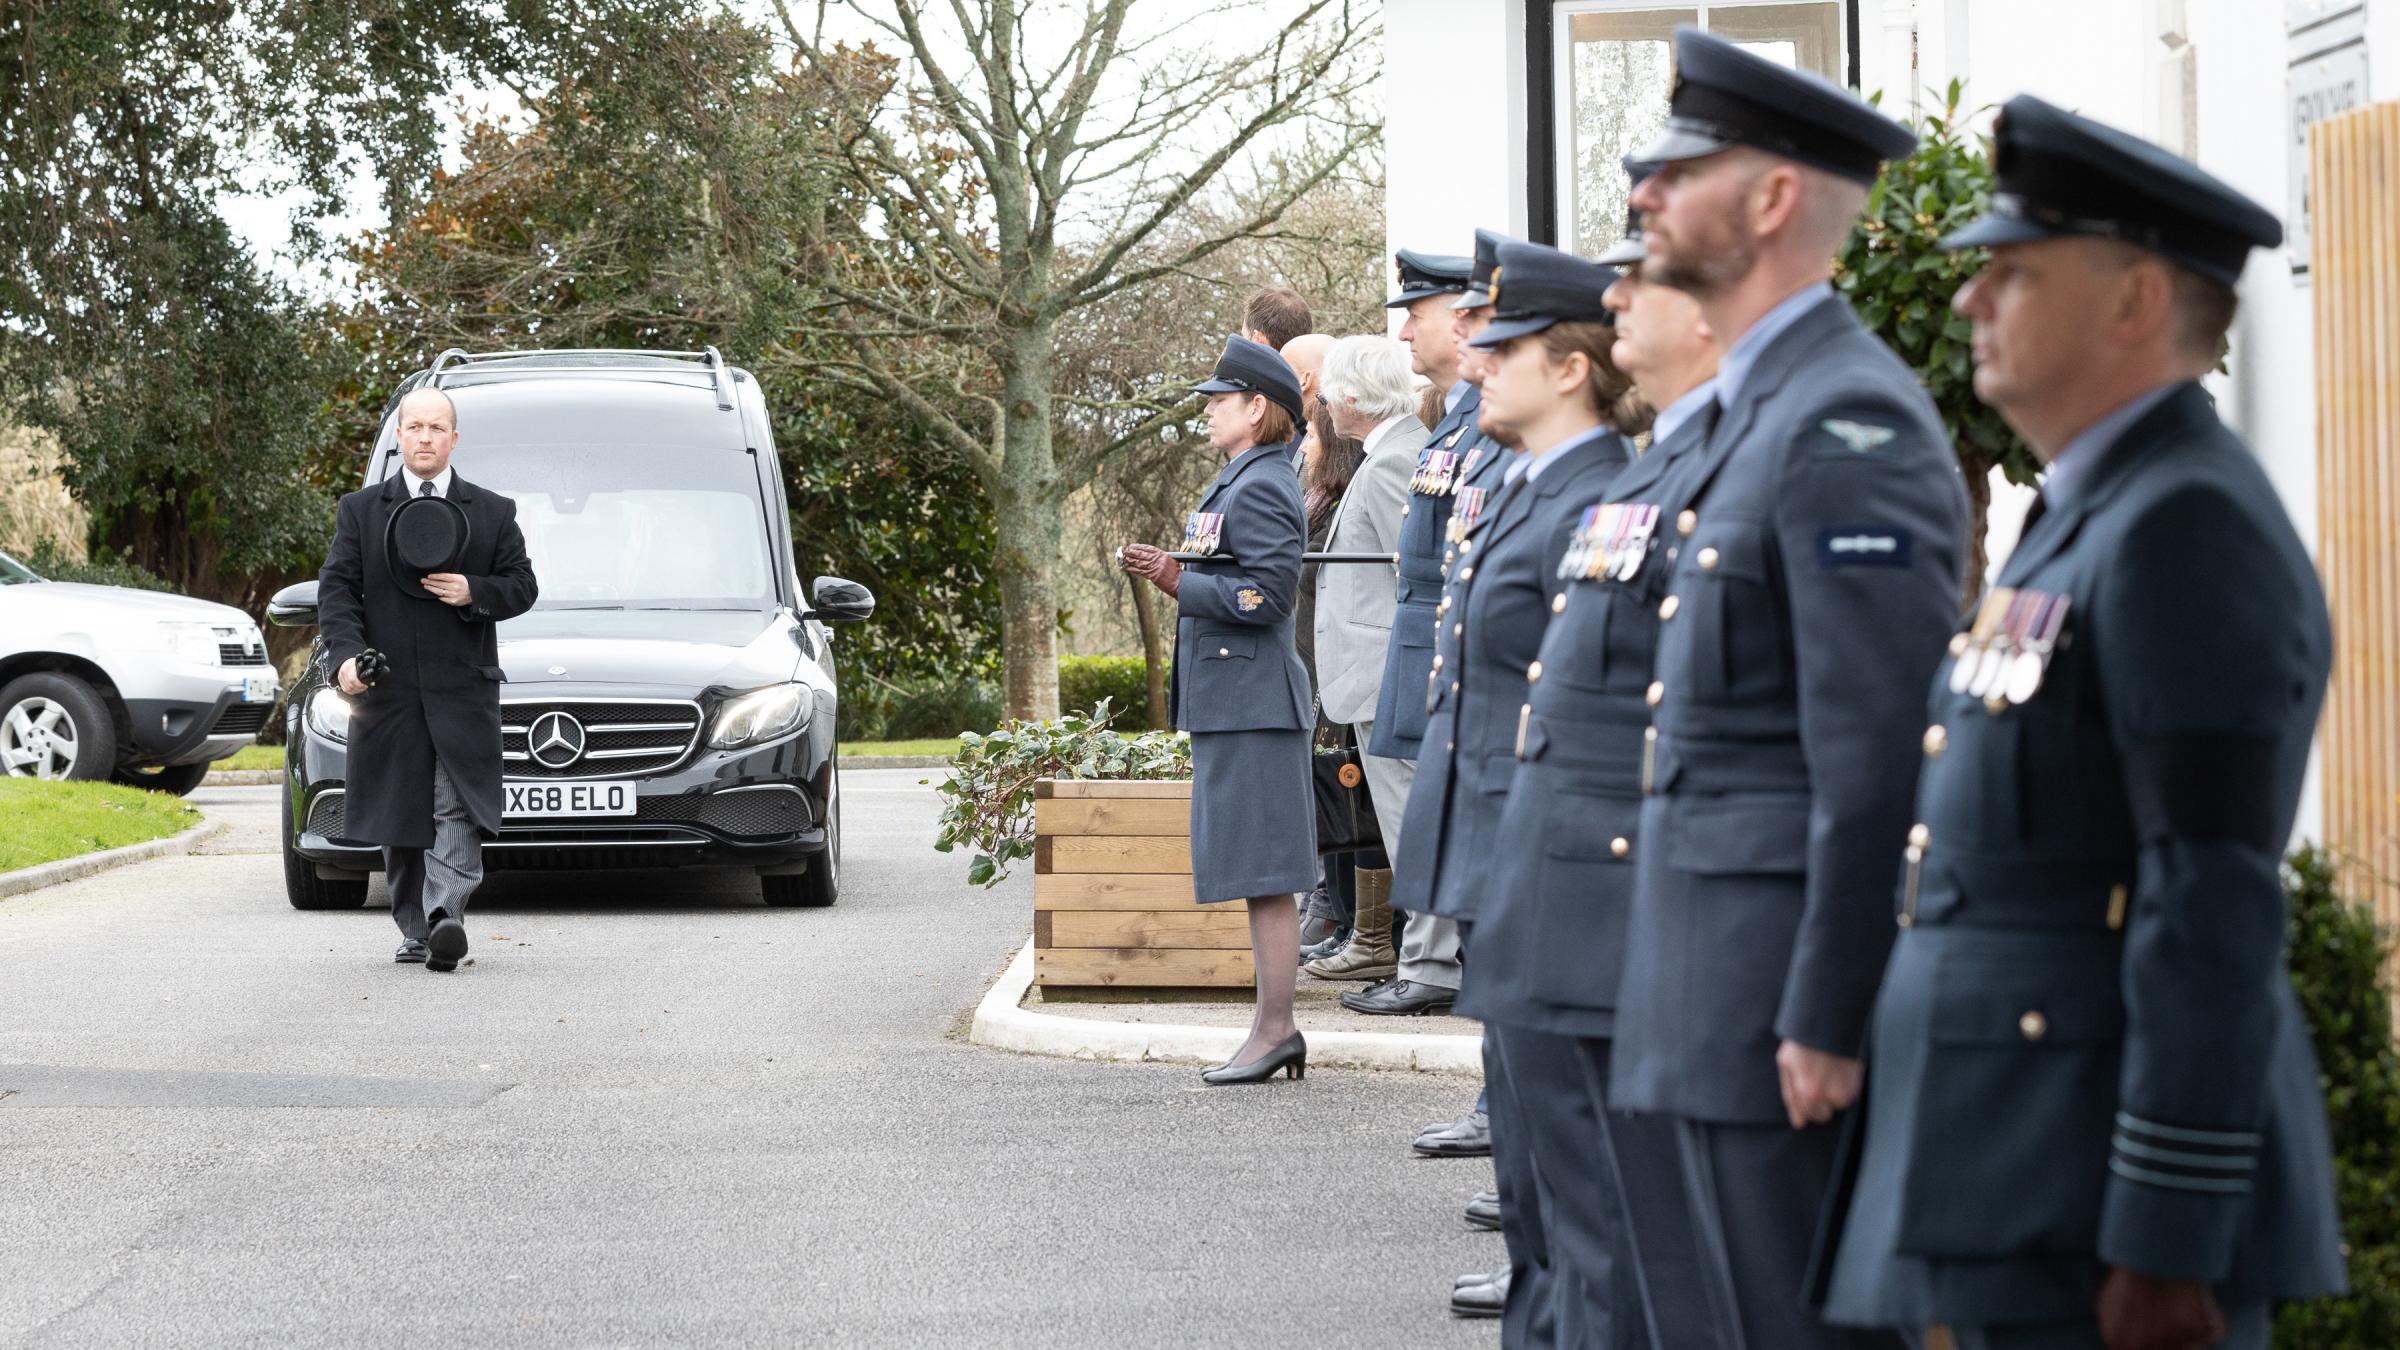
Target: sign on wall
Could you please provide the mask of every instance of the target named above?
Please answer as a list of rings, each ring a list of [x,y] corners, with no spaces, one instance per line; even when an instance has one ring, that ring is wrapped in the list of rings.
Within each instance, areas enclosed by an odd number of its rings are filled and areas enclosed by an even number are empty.
[[[2285,216],[2288,255],[2294,274],[2307,274],[2310,264],[2310,233],[2309,129],[2322,120],[2368,103],[2369,93],[2364,0],[2287,0],[2288,66],[2287,99],[2289,133],[2288,192]]]

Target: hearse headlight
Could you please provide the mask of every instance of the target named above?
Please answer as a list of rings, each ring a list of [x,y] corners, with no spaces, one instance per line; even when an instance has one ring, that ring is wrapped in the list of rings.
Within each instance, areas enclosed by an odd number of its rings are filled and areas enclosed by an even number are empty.
[[[309,729],[316,735],[333,742],[346,743],[352,705],[339,691],[331,687],[321,687],[312,696],[306,706],[306,719]]]
[[[773,739],[790,733],[804,722],[810,700],[809,686],[798,683],[785,683],[756,690],[728,700],[716,711],[709,744],[717,748],[733,748]]]

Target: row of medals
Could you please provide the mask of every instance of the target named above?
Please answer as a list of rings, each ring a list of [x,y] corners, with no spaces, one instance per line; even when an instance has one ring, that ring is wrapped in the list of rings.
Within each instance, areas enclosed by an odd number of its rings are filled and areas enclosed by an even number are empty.
[[[1656,504],[1612,503],[1587,507],[1558,565],[1557,576],[1564,581],[1577,579],[1629,581],[1638,573],[1661,515]]]
[[[1182,551],[1190,553],[1214,554],[1219,546],[1224,518],[1223,513],[1195,512],[1188,513]]]
[[[1999,587],[1987,592],[1970,629],[1952,638],[1949,688],[1953,693],[1981,699],[1993,714],[2028,701],[2039,691],[2050,659],[2065,639],[2064,628],[2070,602],[2067,596],[2019,588]]]

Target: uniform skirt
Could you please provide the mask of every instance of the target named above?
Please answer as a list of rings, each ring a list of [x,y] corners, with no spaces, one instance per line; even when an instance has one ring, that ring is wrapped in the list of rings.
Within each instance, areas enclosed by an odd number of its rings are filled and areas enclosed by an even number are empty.
[[[1310,734],[1297,729],[1192,733],[1191,748],[1194,778],[1190,829],[1195,900],[1204,903],[1309,891],[1316,883],[1319,870],[1315,839]]]

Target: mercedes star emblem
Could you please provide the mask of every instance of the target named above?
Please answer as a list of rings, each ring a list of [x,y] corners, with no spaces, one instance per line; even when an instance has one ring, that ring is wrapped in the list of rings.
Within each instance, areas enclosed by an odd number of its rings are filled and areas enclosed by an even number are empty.
[[[572,715],[552,710],[537,717],[529,729],[528,746],[532,758],[543,767],[555,770],[565,768],[576,762],[583,754],[586,740],[585,729]]]

